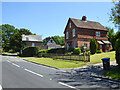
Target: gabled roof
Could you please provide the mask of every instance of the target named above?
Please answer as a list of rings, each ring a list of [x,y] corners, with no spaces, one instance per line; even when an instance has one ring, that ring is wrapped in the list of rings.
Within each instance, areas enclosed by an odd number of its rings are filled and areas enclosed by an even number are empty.
[[[102,30],[107,31],[109,30],[105,29],[103,25],[102,25],[98,22],[85,20],[85,21],[80,19],[70,18],[68,19],[71,20],[74,24],[76,27],[81,28],[93,29],[98,30]]]
[[[22,35],[22,41],[31,41],[42,42],[42,35]]]

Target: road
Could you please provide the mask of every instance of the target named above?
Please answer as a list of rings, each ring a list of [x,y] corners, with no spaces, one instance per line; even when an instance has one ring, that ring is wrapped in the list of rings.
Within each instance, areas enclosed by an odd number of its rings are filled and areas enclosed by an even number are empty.
[[[2,88],[67,88],[71,89],[76,87],[73,87],[64,83],[60,82],[58,82],[52,79],[51,76],[57,74],[58,72],[62,72],[62,71],[52,68],[51,68],[44,66],[31,63],[15,57],[6,56],[0,56],[1,57],[2,57]]]
[[[67,72],[53,68],[45,66],[32,63],[16,57],[9,56],[0,56],[1,57],[2,57],[2,88],[48,88],[57,89],[64,88],[69,90],[72,89],[90,88],[104,88],[120,89],[120,82],[115,81],[111,80],[107,80],[103,78],[97,78],[92,76],[91,73],[91,72],[95,71],[96,72],[100,69],[101,71],[101,69],[97,67],[99,69],[95,69],[96,67],[91,66],[87,68],[82,68],[73,72]],[[19,89],[21,90],[23,89]]]

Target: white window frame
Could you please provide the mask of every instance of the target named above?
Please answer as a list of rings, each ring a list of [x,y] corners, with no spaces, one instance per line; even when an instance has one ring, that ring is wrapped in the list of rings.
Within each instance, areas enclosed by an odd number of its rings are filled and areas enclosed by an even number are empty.
[[[35,43],[32,43],[32,46],[35,46]]]
[[[73,31],[73,37],[75,37],[75,29],[71,30]]]
[[[73,46],[75,49],[76,47],[76,43],[74,39]]]
[[[100,31],[96,31],[96,36],[99,37],[100,37]]]
[[[66,33],[66,39],[68,39],[68,37],[69,33],[67,31]]]

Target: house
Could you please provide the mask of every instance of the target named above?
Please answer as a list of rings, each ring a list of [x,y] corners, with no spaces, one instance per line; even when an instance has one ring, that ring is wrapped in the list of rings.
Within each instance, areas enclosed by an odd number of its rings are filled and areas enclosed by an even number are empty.
[[[37,46],[41,48],[39,49],[44,49],[42,38],[42,35],[22,35],[22,42],[25,42],[25,45],[26,47],[31,46]]]
[[[111,47],[111,43],[108,41],[107,34],[108,30],[103,27],[105,26],[102,26],[99,22],[89,21],[86,19],[86,16],[83,16],[82,19],[69,18],[69,19],[66,26],[64,31],[65,37],[65,48],[68,49],[69,47],[76,48],[81,48],[81,46],[83,46],[89,49],[90,49],[90,40],[92,39],[96,39],[98,44],[98,49],[104,52],[107,51],[109,51]]]
[[[45,44],[47,47],[47,49],[60,48],[61,48],[61,45],[57,45],[55,41],[51,38],[50,37],[46,39],[46,43]]]

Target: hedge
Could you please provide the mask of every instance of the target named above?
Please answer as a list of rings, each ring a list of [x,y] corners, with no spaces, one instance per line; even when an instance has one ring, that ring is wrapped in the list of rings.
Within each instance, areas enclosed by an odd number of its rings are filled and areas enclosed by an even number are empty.
[[[80,48],[76,48],[73,50],[73,54],[79,55],[81,52]]]
[[[116,62],[120,67],[120,37],[118,40],[117,38],[115,45],[116,57]]]
[[[57,48],[53,49],[48,49],[48,52],[46,53],[51,53],[64,54],[65,52],[65,48]]]
[[[91,54],[95,54],[97,50],[98,44],[97,46],[97,41],[95,39],[91,39],[90,42],[90,50]]]
[[[37,55],[39,50],[39,47],[27,47],[23,49],[22,54],[21,56],[28,57]]]

